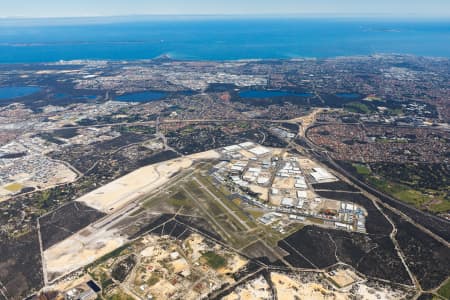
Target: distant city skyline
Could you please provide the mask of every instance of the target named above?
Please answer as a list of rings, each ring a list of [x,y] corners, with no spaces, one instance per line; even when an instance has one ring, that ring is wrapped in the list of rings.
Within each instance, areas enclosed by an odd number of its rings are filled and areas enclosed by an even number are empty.
[[[450,0],[381,0],[373,1],[351,0],[281,0],[277,1],[269,0],[224,0],[220,1],[210,0],[132,0],[128,1],[118,0],[86,0],[68,1],[46,0],[35,1],[25,0],[0,0],[0,17],[5,18],[11,17],[34,18],[79,17],[109,16],[146,15],[280,15],[289,14],[318,16],[319,15],[352,16],[384,16],[422,18],[450,17]]]

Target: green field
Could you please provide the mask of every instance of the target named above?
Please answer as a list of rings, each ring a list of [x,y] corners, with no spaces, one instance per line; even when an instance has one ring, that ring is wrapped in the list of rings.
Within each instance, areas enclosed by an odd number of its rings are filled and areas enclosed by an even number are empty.
[[[418,208],[423,209],[425,208],[431,211],[436,213],[450,211],[450,201],[447,200],[443,194],[432,190],[428,191],[422,191],[419,189],[414,189],[407,185],[389,181],[383,178],[379,177],[371,176],[367,176],[366,179],[369,183],[378,189],[404,202],[412,205]]]
[[[382,191],[393,196],[398,199],[402,201],[419,207],[426,204],[430,201],[430,197],[417,190],[415,190],[405,185],[400,184],[392,182],[387,182],[389,181],[379,178],[374,177],[370,176],[369,179],[370,183]]]
[[[227,241],[232,246],[236,248],[242,248],[249,244],[252,240],[252,234],[246,231],[257,227],[256,223],[252,221],[248,214],[242,210],[240,206],[233,202],[229,192],[224,188],[213,183],[209,177],[201,175],[203,171],[211,167],[206,164],[200,166],[195,172],[179,178],[177,182],[165,190],[153,196],[143,200],[143,210],[162,210],[166,211],[171,208],[181,214],[186,213],[190,215],[194,214],[203,217],[210,225],[209,230],[214,231]]]
[[[134,298],[122,292],[119,292],[107,297],[108,300],[134,300]]]
[[[209,252],[206,252],[201,256],[209,266],[215,269],[219,269],[225,266],[227,262],[226,263],[226,259],[212,251],[207,251]]]
[[[449,172],[448,166],[444,164],[406,164],[384,163],[372,163],[368,164],[358,163],[352,163],[353,172],[363,179],[368,183],[381,191],[394,197],[404,202],[423,210],[427,210],[434,213],[438,213],[450,211],[450,202],[449,191],[450,189],[448,176]]]
[[[450,279],[438,290],[438,294],[446,299],[450,299]]]
[[[369,106],[363,103],[357,102],[352,102],[350,103],[349,103],[344,106],[346,110],[352,112],[357,113],[369,114],[372,110]]]
[[[353,164],[353,166],[356,170],[358,174],[363,175],[370,175],[371,173],[371,172],[370,168],[363,164],[356,164],[357,163]]]
[[[192,202],[189,198],[184,191],[179,191],[173,195],[168,199],[168,203],[175,207],[182,207],[191,208],[194,206]]]

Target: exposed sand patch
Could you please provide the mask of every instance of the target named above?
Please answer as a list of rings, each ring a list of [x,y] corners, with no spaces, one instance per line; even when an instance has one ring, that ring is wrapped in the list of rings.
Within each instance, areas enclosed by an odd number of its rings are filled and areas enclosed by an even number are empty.
[[[330,276],[329,277],[340,287],[345,287],[350,285],[360,279],[355,273],[349,270],[338,270],[334,272],[334,275]]]
[[[245,300],[262,299],[260,300],[267,299],[272,299],[272,294],[271,296],[270,288],[266,280],[262,276],[248,282],[243,286],[239,287],[234,291],[222,299],[225,300]]]
[[[195,160],[217,159],[221,156],[215,151],[209,151],[183,157],[148,166],[139,169],[95,190],[81,197],[76,200],[105,213],[111,214],[121,208],[128,203],[162,186],[169,181],[172,176],[179,172],[192,166]]]
[[[226,268],[223,268],[218,271],[220,274],[235,273],[246,265],[248,262],[247,260],[242,258],[240,255],[234,254],[233,257],[228,259],[228,264]]]
[[[150,246],[146,248],[139,254],[144,257],[149,257],[153,256],[155,247],[151,246]]]
[[[160,296],[160,299],[170,299],[171,295],[175,293],[176,291],[176,287],[166,280],[162,279],[155,285],[150,288],[151,294]]]
[[[359,285],[358,289],[356,292],[356,294],[360,295],[363,299],[368,300],[377,300],[381,299],[388,300],[393,300],[408,299],[408,295],[403,291],[399,290],[394,290],[386,288],[380,288],[382,287],[375,288],[369,287],[366,285]]]
[[[44,251],[44,257],[49,278],[51,279],[57,275],[66,273],[75,270],[88,264],[123,245],[126,241],[125,237],[121,237],[113,230],[100,230],[87,236],[78,233],[55,245]]]
[[[186,158],[188,158],[196,160],[207,160],[214,159],[218,159],[222,156],[216,151],[214,150],[210,150],[208,151],[202,152],[186,156]]]
[[[125,244],[127,240],[126,237],[120,236],[116,229],[112,229],[126,214],[117,211],[138,197],[149,193],[167,183],[173,175],[192,166],[196,160],[216,159],[221,156],[214,150],[180,158],[141,168],[75,200],[80,202],[111,215],[85,228],[44,251],[44,259],[50,280],[84,266]],[[143,256],[152,256],[154,249],[150,248],[143,250]]]
[[[51,290],[63,291],[67,291],[90,280],[92,279],[90,275],[86,274],[81,277],[77,278],[73,280],[69,279],[66,281],[62,281],[54,285],[49,286],[48,289]]]
[[[343,293],[331,291],[325,288],[323,285],[311,282],[309,283],[303,283],[299,281],[295,280],[288,276],[283,274],[277,273],[271,273],[271,277],[275,288],[277,292],[278,299],[283,300],[307,299],[314,300],[324,300],[328,299],[339,300],[349,299],[349,295],[347,293]]]
[[[294,189],[295,187],[295,178],[291,177],[287,178],[279,177],[275,177],[275,179],[273,183],[272,188],[283,189]]]

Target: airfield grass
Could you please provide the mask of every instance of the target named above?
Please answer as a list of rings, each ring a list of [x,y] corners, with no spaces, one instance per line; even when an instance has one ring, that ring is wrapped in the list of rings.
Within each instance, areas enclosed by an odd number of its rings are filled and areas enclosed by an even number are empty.
[[[175,207],[183,207],[190,208],[194,207],[194,205],[187,194],[183,191],[178,191],[168,199],[168,203]]]
[[[251,220],[248,217],[244,212],[234,201],[230,201],[229,198],[230,194],[226,190],[222,188],[218,188],[213,184],[209,178],[199,176],[198,179],[203,184],[215,195],[219,198],[222,199],[222,203],[235,213],[235,214],[251,228],[255,228],[256,224]]]
[[[264,214],[264,212],[259,210],[251,209],[247,209],[246,211],[255,219],[257,219],[263,216]]]
[[[244,210],[239,204],[239,202],[233,201],[230,193],[226,188],[216,184],[207,176],[202,175],[201,172],[207,170],[208,165],[198,167],[195,173],[157,195],[146,200],[143,205],[147,210],[156,209],[163,204],[178,208],[187,208],[196,209],[196,212],[206,219],[215,231],[231,246],[237,249],[244,248],[254,241],[258,237],[265,241],[272,246],[276,246],[279,241],[302,228],[303,224],[294,224],[290,227],[286,229],[286,233],[282,234],[268,227],[257,224],[254,220],[262,216],[263,212],[255,210]],[[245,222],[252,231],[247,233],[247,230],[240,221]],[[219,203],[209,192],[210,192],[222,201]],[[238,219],[227,210],[226,207],[236,215]],[[195,181],[198,180],[205,188]]]
[[[190,177],[186,177],[176,184],[154,196],[144,200],[142,207],[146,210],[157,210],[162,207],[169,206],[176,208],[177,212],[179,208],[191,210],[196,210],[196,213],[205,218],[215,231],[231,245],[236,248],[241,248],[248,244],[251,239],[250,235],[246,234],[247,229],[242,225],[240,221],[246,222],[250,228],[256,227],[256,224],[250,220],[248,216],[234,203],[229,198],[227,191],[215,186],[210,180],[196,172]],[[221,200],[224,205],[235,213],[240,220],[239,221],[231,214],[209,193],[198,184],[195,179],[199,180],[211,193]],[[196,170],[201,172],[201,169]]]
[[[285,233],[281,233],[270,228],[265,227],[262,232],[261,239],[263,239],[269,246],[276,247],[280,241],[300,230],[305,226],[304,224],[300,223],[293,223],[284,228],[285,229]]]

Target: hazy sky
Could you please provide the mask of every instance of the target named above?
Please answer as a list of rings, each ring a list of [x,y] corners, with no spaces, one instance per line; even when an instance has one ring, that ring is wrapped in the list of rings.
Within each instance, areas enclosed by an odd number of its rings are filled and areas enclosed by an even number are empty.
[[[423,17],[427,18],[434,17],[450,17],[450,0],[0,0],[0,17],[64,17],[87,16],[141,15],[164,14],[162,15],[231,14],[307,14],[370,15],[386,15]]]

